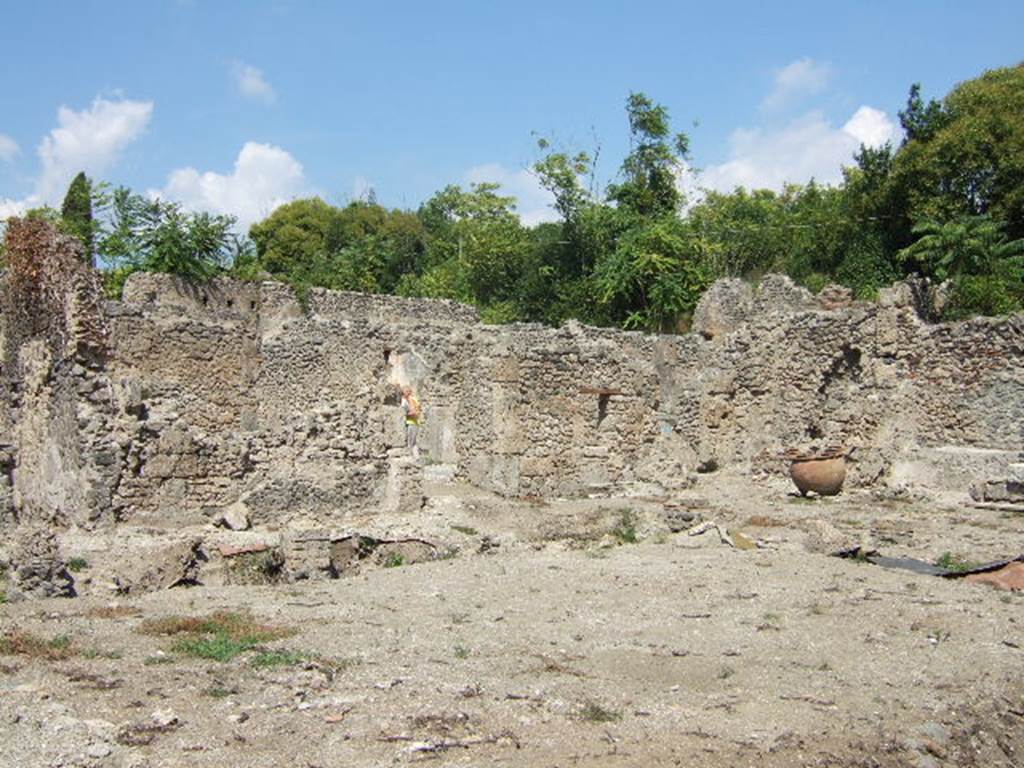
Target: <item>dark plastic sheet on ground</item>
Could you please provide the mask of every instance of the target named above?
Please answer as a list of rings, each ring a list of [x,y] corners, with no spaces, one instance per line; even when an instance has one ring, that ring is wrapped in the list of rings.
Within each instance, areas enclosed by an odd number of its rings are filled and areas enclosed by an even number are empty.
[[[912,558],[892,557],[883,556],[876,551],[865,551],[858,547],[834,553],[837,557],[862,560],[886,568],[905,570],[923,575],[936,576],[947,578],[958,578],[998,570],[1014,562],[1024,562],[1024,554],[1011,558],[991,562],[963,570],[954,570],[946,569],[929,562]]]

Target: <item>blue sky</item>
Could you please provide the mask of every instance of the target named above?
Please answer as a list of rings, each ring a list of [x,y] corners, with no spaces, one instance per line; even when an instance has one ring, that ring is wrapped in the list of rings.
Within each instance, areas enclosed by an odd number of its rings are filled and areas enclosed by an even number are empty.
[[[237,214],[243,227],[288,199],[316,193],[339,204],[374,190],[380,203],[413,208],[445,184],[495,180],[520,198],[520,212],[529,223],[551,216],[544,196],[526,169],[535,158],[535,131],[570,149],[600,150],[599,174],[606,180],[614,174],[626,148],[625,97],[640,90],[668,107],[676,128],[691,133],[694,164],[703,172],[684,183],[728,190],[736,184],[777,187],[784,181],[835,180],[856,145],[898,137],[896,115],[912,82],[922,82],[926,96],[943,96],[956,82],[1023,60],[1024,2],[795,2],[779,3],[473,2],[457,3],[223,2],[139,0],[135,2],[6,3],[0,24],[0,217],[41,202],[58,204],[73,173],[84,168],[92,177],[178,200],[190,208]]]

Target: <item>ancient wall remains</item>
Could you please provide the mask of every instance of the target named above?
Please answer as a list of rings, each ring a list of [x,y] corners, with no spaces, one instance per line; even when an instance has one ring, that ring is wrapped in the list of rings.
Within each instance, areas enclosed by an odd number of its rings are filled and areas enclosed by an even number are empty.
[[[74,310],[104,324],[106,339],[102,355],[56,354],[33,338],[4,342],[6,395],[0,409],[0,502],[8,524],[41,519],[89,527],[122,521],[172,526],[202,522],[230,511],[270,528],[326,524],[383,512],[414,512],[421,505],[423,478],[455,477],[510,496],[562,496],[610,493],[664,494],[690,483],[694,473],[726,466],[752,472],[781,472],[780,455],[786,448],[839,443],[851,450],[853,484],[923,483],[957,488],[981,463],[1009,460],[1024,447],[1024,316],[933,325],[920,320],[910,287],[898,284],[875,303],[855,303],[840,289],[813,296],[781,276],[767,277],[756,290],[738,281],[721,281],[704,296],[690,335],[658,336],[566,324],[563,328],[483,325],[472,308],[445,302],[313,290],[304,309],[286,286],[217,280],[197,287],[167,276],[139,274],[128,280],[122,301]],[[396,387],[413,384],[425,406],[421,464],[407,456]]]

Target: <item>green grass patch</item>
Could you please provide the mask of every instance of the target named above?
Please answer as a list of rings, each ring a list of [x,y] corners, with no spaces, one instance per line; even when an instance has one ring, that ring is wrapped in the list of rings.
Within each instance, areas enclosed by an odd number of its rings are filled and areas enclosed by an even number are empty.
[[[172,645],[171,651],[185,655],[222,662],[228,661],[255,647],[261,642],[258,638],[250,636],[234,639],[224,635],[218,634],[210,636],[182,638]]]
[[[387,555],[383,563],[383,567],[388,568],[393,568],[402,566],[405,562],[404,557],[399,552],[392,552]]]
[[[88,561],[82,557],[73,557],[68,560],[67,566],[68,570],[76,573],[84,570],[89,567]]]
[[[459,525],[450,525],[451,529],[455,531],[463,534],[469,536],[474,536],[478,535],[478,531],[474,528],[469,526]]]
[[[230,660],[262,643],[292,635],[296,630],[261,623],[249,614],[220,611],[205,617],[170,617],[144,621],[138,630],[144,634],[162,636],[180,636],[170,649],[174,652],[194,657],[224,662]]]
[[[298,651],[288,650],[277,650],[275,651],[264,651],[259,653],[252,658],[250,662],[254,667],[261,668],[272,668],[298,665],[316,659],[313,654]]]

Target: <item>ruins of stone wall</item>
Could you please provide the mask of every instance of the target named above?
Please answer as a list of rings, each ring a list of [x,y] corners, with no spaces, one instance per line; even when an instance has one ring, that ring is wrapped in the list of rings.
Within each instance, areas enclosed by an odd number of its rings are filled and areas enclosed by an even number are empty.
[[[137,274],[128,280],[122,301],[106,303],[107,346],[100,362],[65,366],[56,380],[31,339],[19,346],[23,376],[0,412],[9,441],[0,454],[13,467],[11,497],[22,519],[60,511],[59,522],[89,526],[118,521],[177,526],[209,520],[238,508],[254,523],[269,527],[340,525],[383,512],[414,513],[422,502],[423,468],[407,457],[396,386],[413,383],[426,407],[421,441],[427,466],[508,496],[567,496],[610,493],[663,494],[688,484],[694,472],[729,466],[745,471],[780,472],[785,448],[840,443],[852,451],[851,484],[915,482],[928,452],[945,452],[964,465],[1024,449],[1024,316],[932,325],[921,320],[905,285],[886,292],[878,303],[858,303],[836,290],[814,296],[782,277],[767,277],[756,290],[738,281],[720,281],[702,300],[690,335],[662,336],[581,326],[483,325],[473,309],[450,302],[313,290],[304,309],[285,285],[218,280],[197,286],[163,275]],[[961,482],[955,472],[924,477],[926,482]],[[62,494],[39,490],[55,477]],[[47,390],[64,381],[60,398]]]

